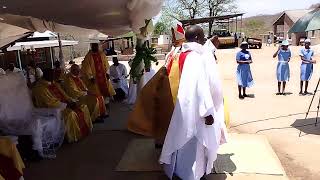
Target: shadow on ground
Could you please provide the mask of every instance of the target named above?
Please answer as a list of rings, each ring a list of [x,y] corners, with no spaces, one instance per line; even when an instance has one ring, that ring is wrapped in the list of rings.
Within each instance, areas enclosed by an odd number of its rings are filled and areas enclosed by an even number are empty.
[[[316,120],[316,118],[310,118],[306,119],[297,119],[291,126],[306,134],[320,135],[320,118],[318,118],[318,122],[317,126],[315,126]]]

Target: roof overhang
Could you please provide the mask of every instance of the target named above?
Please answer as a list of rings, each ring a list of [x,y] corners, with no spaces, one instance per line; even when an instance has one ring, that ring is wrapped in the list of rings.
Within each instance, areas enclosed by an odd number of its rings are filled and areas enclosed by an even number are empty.
[[[29,33],[26,33],[14,36],[10,36],[2,39],[0,39],[0,50],[2,51],[6,51],[7,47],[14,45],[16,42],[28,37],[32,35],[32,32],[27,32]]]
[[[39,0],[30,0],[26,1],[16,0],[11,0],[9,1],[0,1],[0,7],[6,7],[1,9],[0,18],[0,22],[11,24],[34,31],[38,31],[42,32],[48,29],[49,30],[56,32],[64,28],[69,28],[64,25],[70,25],[87,29],[94,29],[106,34],[115,35],[120,35],[130,31],[139,32],[141,27],[145,26],[145,20],[150,19],[158,14],[162,8],[163,0],[115,0],[111,1],[103,0],[53,0],[49,1]]]

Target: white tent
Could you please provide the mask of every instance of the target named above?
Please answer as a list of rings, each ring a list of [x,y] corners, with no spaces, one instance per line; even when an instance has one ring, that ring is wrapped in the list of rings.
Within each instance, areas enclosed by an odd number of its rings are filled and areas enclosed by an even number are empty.
[[[7,48],[7,51],[11,51],[22,50],[22,46],[23,47],[26,49],[32,49],[32,47],[36,49],[39,48],[55,47],[59,47],[59,43],[58,40],[48,40],[44,41],[34,41],[24,42],[20,42],[14,43],[16,44]],[[77,45],[78,43],[78,41],[61,40],[62,46],[70,46]]]

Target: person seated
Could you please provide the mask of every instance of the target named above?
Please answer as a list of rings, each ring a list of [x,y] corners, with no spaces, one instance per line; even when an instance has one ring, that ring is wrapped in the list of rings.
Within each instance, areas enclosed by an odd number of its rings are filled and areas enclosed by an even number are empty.
[[[13,142],[11,138],[7,136],[0,136],[0,179],[15,180],[23,179],[23,170],[25,167],[24,163],[16,146],[15,142]]]
[[[3,75],[7,74],[6,73],[1,67],[0,69],[0,76]]]
[[[26,69],[26,74],[27,84],[30,89],[33,85],[34,85],[36,81],[40,80],[42,78],[43,74],[42,70],[38,67],[34,61],[31,61],[28,65]]]
[[[79,100],[80,103],[85,104],[88,106],[89,112],[90,112],[92,121],[103,121],[103,119],[106,115],[106,111],[105,104],[103,96],[92,93],[88,91],[88,89],[84,83],[79,76],[81,71],[79,66],[75,64],[73,64],[70,71],[66,76],[65,78],[64,85],[66,92],[71,98]]]
[[[58,83],[62,83],[64,80],[65,75],[65,71],[61,68],[61,64],[60,61],[56,60],[58,61],[55,61],[54,66],[54,72],[55,80],[56,78]]]
[[[76,101],[67,95],[54,81],[54,71],[51,69],[46,69],[44,72],[43,77],[40,81],[36,83],[32,90],[32,94],[35,106],[39,108],[62,108],[62,115],[64,122],[66,130],[66,135],[68,142],[76,142],[90,133],[92,129],[92,123],[89,111],[87,106],[82,104],[83,105],[77,105]]]
[[[7,74],[12,73],[17,73],[22,71],[18,68],[16,68],[14,63],[10,63],[9,66],[9,67],[6,71]]]
[[[113,65],[111,65],[110,70],[110,78],[112,82],[113,87],[115,88],[116,94],[113,98],[117,101],[123,101],[128,95],[129,88],[128,86],[127,79],[126,79],[128,76],[127,71],[125,65],[124,65],[120,63],[119,62],[117,57],[113,57]]]

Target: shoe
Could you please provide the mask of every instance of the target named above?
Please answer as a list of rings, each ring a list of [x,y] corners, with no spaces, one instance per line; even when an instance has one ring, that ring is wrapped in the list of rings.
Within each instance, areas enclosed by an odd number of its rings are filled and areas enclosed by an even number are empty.
[[[95,122],[94,120],[94,123],[104,123],[104,119],[102,118],[97,118]]]
[[[314,94],[306,91],[303,93],[306,95],[312,95]]]
[[[239,99],[244,99],[244,96],[240,95],[239,94]]]
[[[242,95],[245,97],[249,97],[250,96],[246,94]]]
[[[302,92],[299,92],[300,97],[301,96],[306,95]]]
[[[281,95],[283,94],[279,92],[277,93],[275,94],[277,95]]]

